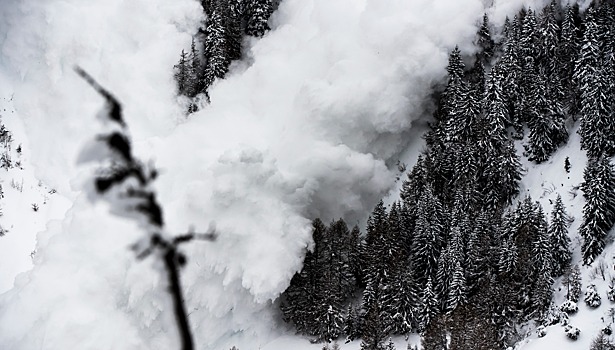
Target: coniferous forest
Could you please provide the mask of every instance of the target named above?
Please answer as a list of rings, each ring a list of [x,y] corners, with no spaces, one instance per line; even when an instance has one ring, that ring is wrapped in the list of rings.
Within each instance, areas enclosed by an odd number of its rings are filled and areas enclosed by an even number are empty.
[[[215,80],[224,78],[232,61],[242,58],[242,41],[245,36],[262,37],[269,28],[268,21],[274,7],[272,0],[201,0],[201,4],[207,19],[206,23],[197,36],[193,38],[192,44],[188,52],[182,50],[178,64],[174,67],[178,94],[192,99],[201,93],[209,100],[208,90]],[[191,104],[187,113],[196,112],[196,104]]]
[[[386,207],[381,200],[369,217],[364,233],[340,219],[327,223],[315,218],[313,224],[314,246],[306,251],[302,270],[296,274],[281,299],[282,316],[298,333],[320,342],[362,339],[361,349],[392,349],[391,336],[421,333],[423,349],[505,349],[523,338],[518,326],[530,322],[541,325],[562,321],[575,310],[581,287],[578,266],[571,266],[571,243],[567,232],[571,220],[559,195],[550,214],[534,199],[519,193],[519,183],[525,172],[521,164],[522,156],[535,163],[547,162],[552,154],[566,143],[573,126],[578,123],[581,147],[589,157],[581,189],[586,202],[580,231],[583,264],[591,264],[605,247],[607,234],[615,222],[615,174],[609,158],[615,154],[614,84],[615,74],[615,4],[608,1],[596,2],[582,13],[577,5],[561,6],[555,1],[541,11],[524,9],[496,30],[486,14],[474,39],[479,51],[467,54],[456,48],[449,55],[446,84],[436,95],[436,104],[430,129],[424,137],[426,146],[403,182],[399,200]],[[198,68],[181,68],[201,64],[193,46],[190,54],[183,53],[177,70],[179,93],[191,96],[196,91],[205,91],[214,79],[223,77],[229,62],[239,55],[234,34],[242,31],[232,23],[241,16],[246,34],[259,36],[266,27],[250,26],[239,7],[210,4],[205,8],[213,12],[204,35],[204,63]],[[559,308],[552,304],[554,280],[561,276],[568,287],[567,302]],[[227,30],[218,30],[217,11],[226,15]],[[571,327],[565,329],[571,339],[578,337],[578,329]],[[570,172],[570,162],[566,158],[565,171]],[[186,79],[182,75],[185,70],[192,72]]]
[[[437,0],[415,1],[347,0],[0,0],[0,349],[371,350],[615,350],[615,0]]]

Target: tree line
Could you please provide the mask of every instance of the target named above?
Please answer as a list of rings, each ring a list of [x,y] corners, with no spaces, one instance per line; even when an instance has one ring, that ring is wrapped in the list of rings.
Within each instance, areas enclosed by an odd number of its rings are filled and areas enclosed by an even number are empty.
[[[504,349],[521,339],[517,325],[530,321],[544,323],[550,316],[554,279],[564,275],[567,282],[581,278],[572,266],[568,228],[571,222],[560,195],[555,199],[550,216],[532,197],[519,195],[519,183],[524,174],[520,156],[536,163],[544,163],[568,140],[570,130],[577,124],[582,148],[589,155],[581,189],[586,200],[580,229],[583,263],[589,265],[603,252],[608,232],[615,222],[615,175],[610,160],[615,153],[615,123],[613,119],[615,95],[615,55],[613,46],[615,31],[615,4],[606,1],[594,2],[583,14],[575,4],[562,7],[554,1],[540,12],[524,8],[512,20],[507,19],[495,41],[494,29],[485,14],[476,36],[477,53],[465,57],[457,47],[449,55],[446,84],[435,96],[437,107],[429,130],[425,136],[426,146],[403,182],[399,200],[388,207],[381,201],[370,215],[363,235],[357,227],[350,230],[341,218],[326,225],[319,218],[313,221],[313,249],[307,251],[303,268],[293,279],[282,297],[281,308],[285,320],[292,323],[298,332],[318,341],[329,342],[344,336],[349,340],[362,339],[361,349],[386,349],[388,336],[421,332],[424,349]],[[518,155],[514,144],[523,144],[523,154]],[[570,294],[568,300],[576,302],[579,292]],[[561,170],[570,171],[569,160]]]
[[[272,0],[202,0],[201,4],[206,17],[205,25],[193,39],[189,52],[182,50],[178,63],[174,67],[174,74],[177,85],[177,94],[193,99],[202,93],[209,102],[208,90],[215,80],[224,78],[232,61],[242,58],[242,42],[244,35],[256,37],[262,37],[269,29],[268,20],[274,9],[274,4]],[[188,113],[194,112],[197,104],[192,104],[189,108]]]

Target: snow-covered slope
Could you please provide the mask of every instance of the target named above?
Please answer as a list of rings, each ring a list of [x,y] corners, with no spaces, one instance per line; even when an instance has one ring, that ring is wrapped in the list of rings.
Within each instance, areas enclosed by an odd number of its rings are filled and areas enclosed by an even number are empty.
[[[142,235],[133,222],[111,216],[106,205],[91,203],[82,191],[92,176],[92,167],[76,166],[77,155],[100,127],[93,117],[103,102],[71,69],[78,63],[122,100],[139,156],[154,160],[163,173],[157,184],[170,233],[185,232],[191,226],[203,230],[214,220],[221,235],[216,243],[197,243],[186,249],[190,261],[183,275],[190,318],[199,348],[218,349],[238,345],[241,349],[293,347],[294,340],[275,339],[287,331],[281,327],[272,303],[300,267],[305,246],[309,245],[309,218],[343,217],[360,223],[378,199],[395,186],[396,160],[400,157],[410,164],[416,157],[418,131],[412,127],[430,108],[425,103],[433,85],[444,77],[447,54],[457,44],[469,54],[476,26],[484,10],[483,1],[411,0],[284,0],[271,20],[273,30],[262,39],[246,41],[246,56],[211,92],[212,104],[185,120],[175,97],[171,68],[202,20],[197,0],[153,1],[6,0],[0,4],[0,68],[6,92],[25,126],[23,134],[35,172],[28,175],[28,181],[42,180],[74,203],[62,222],[53,224],[38,239],[33,270],[19,277],[15,288],[0,297],[0,346],[13,349],[90,347],[100,349],[172,349],[177,338],[156,264],[149,260],[137,262],[128,247]],[[48,220],[33,221],[39,213],[51,218],[62,216],[68,205],[62,201],[50,211],[13,215],[15,222],[32,222],[24,231],[41,230]],[[542,177],[528,174],[525,184],[535,198],[542,196]],[[496,21],[509,9],[514,13],[521,2],[495,1]],[[557,173],[554,167],[531,167],[530,174],[548,168],[549,182]],[[0,238],[1,249],[13,249],[8,236]],[[2,275],[4,284],[27,265]],[[30,205],[39,190],[18,200]],[[579,182],[578,176],[563,182],[565,189]],[[580,193],[568,206],[580,207]],[[559,151],[552,164],[564,163]],[[576,173],[582,162],[571,158]],[[9,263],[0,254],[0,266]]]
[[[0,75],[0,121],[12,135],[13,142],[0,146],[4,152],[6,148],[14,166],[0,169],[0,186],[2,194],[0,198],[0,225],[3,231],[3,235],[0,239],[0,293],[8,290],[13,287],[13,280],[16,275],[32,268],[32,260],[35,254],[35,242],[37,233],[44,231],[50,221],[62,219],[70,204],[69,200],[56,193],[55,189],[49,187],[35,177],[31,159],[31,150],[23,128],[23,123],[13,106],[13,94],[5,80]]]
[[[568,338],[564,332],[564,325],[560,323],[547,327],[545,336],[540,338],[535,330],[529,330],[528,338],[519,345],[519,349],[527,350],[548,349],[589,349],[593,339],[605,327],[613,324],[613,320],[607,314],[608,310],[615,307],[615,304],[609,301],[606,295],[611,277],[615,277],[615,247],[612,243],[612,235],[605,250],[591,266],[583,266],[581,256],[581,238],[578,233],[582,222],[584,201],[583,194],[579,187],[583,180],[583,171],[587,163],[587,158],[585,152],[580,150],[580,136],[576,133],[578,125],[571,132],[571,137],[567,144],[556,152],[546,164],[537,165],[529,163],[523,165],[529,170],[522,181],[522,192],[531,195],[533,199],[539,201],[547,213],[551,210],[559,192],[566,206],[568,213],[574,220],[569,228],[569,235],[572,241],[573,259],[573,264],[578,264],[581,268],[583,289],[578,305],[579,311],[570,316],[570,324],[580,330],[579,338],[575,341]],[[583,300],[587,288],[590,284],[594,284],[602,299],[602,304],[597,308],[590,308]],[[566,299],[566,290],[560,279],[556,281],[555,288],[554,306],[559,307]],[[597,266],[602,263],[606,266],[605,280],[601,275],[594,272]],[[569,157],[571,166],[570,174],[564,170],[565,157]]]

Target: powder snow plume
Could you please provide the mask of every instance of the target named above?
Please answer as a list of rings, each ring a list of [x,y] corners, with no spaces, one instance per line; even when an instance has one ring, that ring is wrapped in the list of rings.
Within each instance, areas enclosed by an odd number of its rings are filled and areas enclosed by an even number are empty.
[[[214,243],[195,243],[186,249],[189,261],[183,275],[187,305],[198,348],[219,349],[231,347],[254,348],[281,332],[273,302],[299,268],[310,239],[310,220],[318,215],[327,220],[343,216],[352,224],[362,221],[379,199],[394,185],[395,171],[389,168],[410,141],[413,123],[424,117],[431,88],[443,80],[449,51],[456,45],[468,54],[484,8],[481,0],[284,0],[270,22],[273,29],[262,39],[246,41],[245,59],[235,64],[226,79],[218,82],[211,91],[212,104],[185,120],[176,99],[172,68],[201,21],[198,2],[190,0],[109,0],[100,2],[77,0],[8,0],[0,4],[0,71],[13,85],[16,109],[25,121],[38,176],[75,201],[63,222],[54,224],[39,235],[33,270],[18,276],[13,289],[0,297],[0,347],[15,349],[45,348],[172,349],[177,341],[157,262],[150,260],[137,262],[128,247],[143,234],[129,220],[113,217],[105,204],[92,204],[81,191],[92,176],[92,168],[75,165],[78,154],[100,127],[95,117],[103,102],[71,69],[78,63],[122,101],[140,158],[154,160],[161,171],[157,186],[170,232],[185,232],[191,227],[203,231],[214,221],[221,237]]]

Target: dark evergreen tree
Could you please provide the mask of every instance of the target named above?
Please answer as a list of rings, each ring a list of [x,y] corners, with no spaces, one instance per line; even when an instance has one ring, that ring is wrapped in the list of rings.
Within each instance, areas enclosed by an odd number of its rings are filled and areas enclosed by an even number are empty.
[[[443,350],[447,349],[447,341],[445,325],[443,321],[439,318],[435,318],[429,325],[425,330],[421,338],[421,348],[424,350]]]
[[[445,225],[446,219],[444,214],[444,210],[439,200],[435,196],[431,187],[427,186],[422,196],[417,208],[417,219],[415,229],[415,239],[413,243],[412,250],[414,269],[418,283],[424,284],[428,279],[435,278],[438,262],[439,255],[444,243]]]
[[[581,99],[581,118],[579,132],[581,139],[581,148],[587,151],[589,157],[596,157],[602,155],[611,156],[615,154],[615,126],[612,120],[612,104],[609,94],[609,77],[602,67],[602,56],[599,39],[599,31],[595,16],[595,10],[591,6],[586,13],[585,22],[585,28],[579,57],[577,61],[576,79],[580,85]]]
[[[235,60],[240,59],[242,55],[241,51],[242,39],[242,19],[245,9],[245,0],[228,0],[228,12],[226,24],[226,30],[227,36],[226,40],[227,46],[226,52],[229,60]]]
[[[389,287],[389,298],[385,300],[391,310],[389,326],[386,331],[390,334],[398,334],[405,335],[409,333],[417,327],[417,315],[416,308],[419,303],[419,293],[417,289],[417,285],[409,269],[403,263],[396,272],[392,281]]]
[[[492,248],[497,224],[488,212],[484,211],[477,215],[474,227],[471,232],[467,244],[466,280],[469,293],[476,290],[479,285],[484,284],[486,279],[490,278],[493,267],[495,265]]]
[[[188,88],[190,78],[190,74],[188,61],[188,56],[186,52],[182,50],[178,64],[174,66],[175,70],[174,76],[177,84],[177,91],[179,95],[185,95]]]
[[[535,283],[533,287],[531,299],[533,310],[531,310],[541,316],[545,315],[551,301],[553,291],[552,287],[553,283],[552,272],[553,261],[552,248],[550,237],[547,231],[547,223],[542,209],[539,205],[534,214],[536,229],[532,250],[532,258],[530,263],[534,269],[535,279]]]
[[[485,12],[481,26],[477,34],[477,45],[479,48],[479,52],[477,55],[478,61],[483,65],[489,64],[491,59],[494,55],[495,45],[494,41],[491,36],[490,29],[490,25],[489,18]]]
[[[521,51],[519,42],[520,32],[520,24],[517,16],[515,16],[508,30],[504,52],[502,57],[491,72],[491,81],[495,86],[497,83],[506,111],[506,116],[507,126],[513,126],[519,135],[522,135],[522,109],[521,86],[520,82],[521,78],[522,61]],[[485,101],[491,101],[488,97]],[[502,102],[497,101],[498,105]],[[489,107],[486,112],[489,113]]]
[[[348,256],[349,265],[357,285],[362,285],[363,279],[361,264],[361,235],[359,227],[355,225],[350,233],[350,235],[346,243],[347,247],[346,249]]]
[[[462,266],[460,261],[457,261],[454,268],[453,276],[449,290],[447,302],[447,309],[451,312],[461,305],[465,304],[467,300],[467,289],[465,276],[465,272]]]
[[[440,141],[446,144],[463,142],[469,139],[476,131],[480,109],[480,102],[475,97],[470,89],[470,85],[463,80],[464,74],[464,66],[459,49],[456,47],[451,53],[449,57],[449,65],[447,69],[449,73],[449,81],[444,93],[444,97],[442,103],[442,109],[443,117],[441,134],[437,135]],[[473,78],[479,81],[474,84],[481,85],[480,76]],[[480,75],[480,72],[474,72],[474,75]]]
[[[316,321],[319,327],[318,334],[319,339],[323,340],[327,342],[331,342],[339,337],[344,327],[344,320],[341,314],[341,310],[339,310],[338,305],[333,305],[329,304],[324,312],[321,311],[319,316],[317,317]]]
[[[449,62],[447,67],[448,77],[448,82],[446,87],[441,96],[436,114],[436,122],[425,137],[428,145],[433,147],[440,146],[442,142],[446,141],[445,129],[450,122],[453,115],[457,114],[457,119],[463,118],[461,111],[458,111],[468,93],[468,88],[467,83],[463,81],[465,67],[458,47],[455,47],[453,51],[449,54]],[[448,125],[449,129],[455,127]]]
[[[523,118],[527,123],[530,131],[528,143],[525,147],[529,160],[539,163],[546,161],[551,154],[563,143],[567,140],[568,134],[565,124],[566,119],[563,113],[562,102],[563,98],[559,78],[555,69],[549,65],[554,59],[550,49],[543,53],[543,67],[538,67],[533,57],[527,57],[522,71],[524,96],[523,101]]]
[[[547,224],[541,207],[528,196],[523,201],[519,202],[515,210],[507,213],[503,220],[500,236],[502,243],[500,250],[499,272],[497,278],[497,286],[499,297],[496,313],[503,316],[505,323],[512,320],[523,321],[535,316],[540,316],[546,311],[552,290],[552,257],[549,237],[547,231]]]
[[[313,228],[312,236],[314,241],[314,245],[312,251],[307,251],[304,261],[304,265],[301,271],[292,278],[290,285],[283,294],[281,308],[284,319],[288,322],[292,322],[299,333],[316,336],[320,331],[318,323],[316,321],[322,308],[315,307],[323,305],[323,296],[327,291],[323,290],[320,285],[323,267],[321,258],[322,242],[326,232],[326,228],[320,219],[315,219],[312,224]]]
[[[583,209],[583,221],[580,228],[580,234],[584,240],[581,248],[584,264],[590,264],[602,252],[606,244],[605,239],[609,230],[613,227],[615,220],[615,175],[608,158],[604,157],[596,159],[590,159],[584,172],[584,181],[581,186],[586,202]]]
[[[522,18],[522,21],[520,31],[519,44],[521,53],[521,57],[523,61],[529,58],[536,60],[539,56],[540,52],[539,49],[542,45],[536,15],[534,11],[530,8]]]
[[[328,239],[326,245],[323,259],[326,271],[327,284],[326,288],[334,299],[340,302],[345,300],[351,296],[355,291],[356,283],[352,259],[358,246],[358,241],[351,234],[344,220],[340,219],[332,222],[327,232]]]
[[[566,298],[571,301],[578,302],[581,292],[582,285],[581,280],[581,275],[580,270],[578,265],[575,265],[567,271],[564,278],[563,283],[567,289]]]
[[[561,29],[556,17],[557,15],[557,5],[555,0],[552,0],[550,4],[544,8],[540,18],[540,24],[539,28],[540,34],[540,44],[538,48],[540,51],[538,57],[538,62],[542,72],[546,75],[557,74],[559,69],[558,65],[559,63],[557,57],[560,45],[560,41]]]
[[[482,175],[484,182],[484,187],[482,187],[484,194],[485,204],[487,208],[496,209],[510,203],[513,197],[519,193],[519,184],[522,174],[521,164],[511,141],[507,141],[503,144],[499,145],[493,142],[488,150],[490,153]],[[487,137],[493,137],[493,134]]]
[[[576,63],[579,51],[579,29],[577,25],[578,11],[578,7],[568,5],[565,10],[565,15],[561,27],[561,40],[558,52],[558,63],[560,79],[563,91],[566,91],[565,95],[564,104],[565,108],[570,115],[576,115],[579,109],[580,93],[578,87],[579,85],[575,78]]]
[[[383,272],[384,276],[381,280],[380,292],[381,302],[380,300],[381,317],[386,333],[403,334],[409,333],[414,322],[414,307],[417,301],[417,293],[415,287],[416,284],[408,268],[408,260],[407,251],[401,243],[402,233],[402,229],[400,213],[400,206],[397,202],[392,205],[389,215],[387,226],[388,230],[385,249],[380,253],[386,258],[386,267]]]
[[[200,81],[199,77],[201,73],[200,55],[196,47],[196,43],[193,37],[191,44],[191,49],[189,59],[190,60],[189,75],[187,86],[185,93],[187,97],[194,97],[201,91],[202,87],[199,85]]]
[[[421,299],[418,310],[419,324],[419,331],[423,331],[427,329],[431,322],[435,319],[438,314],[439,308],[439,303],[434,292],[433,285],[430,277],[429,277],[425,286],[422,294]]]
[[[551,215],[551,221],[549,227],[549,234],[552,248],[553,264],[553,276],[556,277],[563,275],[570,265],[572,254],[570,250],[570,239],[568,235],[568,227],[570,223],[570,219],[566,211],[560,195],[558,193]]]
[[[381,314],[378,302],[375,302],[370,305],[370,309],[368,310],[363,324],[362,335],[361,350],[386,350],[384,343],[387,336],[384,330],[380,315]]]
[[[223,78],[227,72],[230,60],[227,54],[227,39],[224,18],[220,10],[214,9],[207,21],[206,28],[206,38],[204,44],[204,54],[206,61],[206,65],[204,75],[203,89],[207,89],[212,84],[216,78]]]
[[[247,3],[244,16],[247,22],[246,29],[246,34],[257,37],[261,37],[270,29],[268,25],[268,20],[273,11],[272,0],[252,0]]]
[[[343,331],[346,336],[347,343],[348,342],[352,341],[361,337],[361,319],[358,311],[355,305],[351,304],[350,303],[346,317]]]
[[[373,303],[379,301],[380,296],[379,292],[380,286],[386,284],[387,270],[387,251],[388,217],[382,199],[374,209],[367,222],[367,230],[365,242],[363,246],[362,261],[364,265],[364,272],[366,288],[363,293],[363,310],[370,310]],[[379,304],[378,311],[381,309]]]

